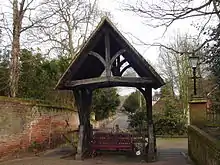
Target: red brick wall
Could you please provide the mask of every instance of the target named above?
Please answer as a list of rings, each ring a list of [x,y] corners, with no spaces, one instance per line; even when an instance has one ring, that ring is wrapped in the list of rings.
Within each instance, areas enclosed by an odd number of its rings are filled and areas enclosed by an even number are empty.
[[[0,158],[4,156],[13,154],[19,152],[24,151],[35,141],[42,144],[44,148],[50,148],[55,147],[54,140],[56,144],[65,142],[61,137],[61,134],[71,130],[77,129],[79,121],[78,120],[78,114],[72,109],[62,108],[43,105],[35,105],[29,102],[19,100],[11,99],[2,99],[1,97],[0,102]]]

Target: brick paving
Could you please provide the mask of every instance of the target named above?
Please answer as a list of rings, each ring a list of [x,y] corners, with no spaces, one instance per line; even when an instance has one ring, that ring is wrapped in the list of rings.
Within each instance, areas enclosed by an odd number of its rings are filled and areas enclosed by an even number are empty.
[[[57,154],[53,154],[49,155],[45,155],[40,157],[26,158],[19,160],[8,161],[6,162],[0,163],[0,165],[94,165],[98,164],[103,165],[126,165],[149,164],[145,162],[138,158],[131,157],[120,155],[109,156],[104,154],[93,159],[87,159],[83,161],[77,161],[70,157],[63,159],[60,158],[61,155]],[[157,140],[158,148],[158,161],[153,163],[149,163],[152,165],[187,165],[187,163],[185,157],[180,153],[188,151],[187,150],[187,139],[159,139]]]

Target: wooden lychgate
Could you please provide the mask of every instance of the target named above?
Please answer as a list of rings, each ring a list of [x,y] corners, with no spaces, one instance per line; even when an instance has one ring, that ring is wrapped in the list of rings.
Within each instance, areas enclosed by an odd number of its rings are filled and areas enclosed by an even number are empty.
[[[135,87],[140,90],[146,100],[148,121],[148,139],[147,158],[149,162],[155,160],[156,155],[155,151],[156,141],[154,133],[154,129],[152,115],[152,88],[156,89],[161,87],[165,83],[158,74],[151,66],[126,39],[106,16],[104,17],[80,50],[74,57],[71,63],[57,84],[56,89],[61,90],[70,90],[74,91],[75,101],[78,109],[80,125],[79,126],[79,141],[77,151],[77,158],[82,158],[85,153],[90,149],[89,139],[91,139],[90,115],[90,110],[92,99],[92,93],[94,89],[100,88],[120,86]],[[124,76],[124,73],[130,68],[132,68],[137,76]]]

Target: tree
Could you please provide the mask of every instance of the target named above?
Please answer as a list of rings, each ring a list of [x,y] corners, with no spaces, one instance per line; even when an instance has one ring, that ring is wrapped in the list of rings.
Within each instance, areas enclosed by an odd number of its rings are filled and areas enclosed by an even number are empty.
[[[198,31],[197,35],[189,36],[193,39],[196,44],[193,45],[193,49],[186,49],[182,50],[169,45],[165,45],[161,43],[148,44],[140,40],[139,41],[144,45],[158,46],[171,52],[181,55],[191,55],[196,53],[199,54],[202,52],[206,52],[201,56],[202,62],[209,65],[208,69],[216,76],[217,83],[220,84],[220,80],[219,57],[220,35],[220,1],[216,0],[207,0],[203,1],[189,0],[162,0],[154,1],[150,2],[146,0],[138,0],[134,2],[125,5],[124,9],[128,11],[133,12],[137,14],[137,16],[141,17],[145,25],[153,27],[164,27],[164,34],[173,24],[178,23],[180,24],[182,20],[191,20],[192,24]],[[197,42],[201,40],[203,42]]]
[[[116,110],[120,103],[119,96],[117,93],[117,92],[116,88],[108,88],[104,89],[98,89],[93,92],[92,105],[92,111],[95,112],[96,119],[97,121],[100,120],[104,119],[112,115],[116,112]]]
[[[160,70],[163,76],[169,84],[172,91],[171,95],[175,96],[179,96],[178,97],[182,103],[182,109],[184,110],[185,114],[188,112],[188,104],[190,97],[192,93],[188,91],[192,90],[192,81],[189,79],[192,74],[192,70],[189,64],[189,54],[184,54],[180,55],[179,53],[174,52],[171,50],[163,48],[160,49],[159,61],[158,65],[160,66]],[[196,46],[195,43],[197,42],[198,44],[198,41],[191,40],[189,35],[183,35],[185,36],[178,35],[174,38],[173,42],[171,42],[168,46],[171,48],[176,50],[180,52],[184,52],[193,50]],[[200,65],[197,69],[197,77],[203,75],[207,72],[202,64],[200,64]],[[200,87],[202,83],[199,81],[201,83],[197,83],[197,87],[199,90],[199,94],[202,95],[201,87]],[[200,50],[195,54],[201,57],[203,56],[204,52]]]
[[[59,79],[68,66],[70,59],[63,56],[50,59],[43,55],[39,49],[37,52],[24,49],[21,52],[20,63],[21,67],[20,68],[20,75],[18,92],[17,96],[23,98],[27,99],[36,100],[44,103],[56,105],[66,106],[73,107],[73,95],[71,91],[60,91],[54,90],[54,88]]]
[[[57,60],[49,60],[42,56],[42,54],[40,53],[33,54],[33,52],[25,49],[21,51],[20,64],[21,62],[20,75],[19,85],[18,92],[18,97],[26,98],[39,99],[45,100],[48,95],[48,93],[52,90],[56,83],[60,74],[58,65]]]
[[[183,134],[185,133],[187,129],[185,123],[186,125],[186,118],[182,111],[181,110],[181,104],[178,98],[173,95],[172,86],[171,88],[171,83],[167,83],[161,88],[160,95],[160,102],[163,102],[162,110],[160,113],[154,113],[153,117],[154,121],[155,131],[157,135],[164,135]],[[129,126],[139,133],[144,133],[145,131],[146,133],[148,120],[147,115],[146,108],[143,107],[129,115]]]
[[[18,89],[18,85],[20,72],[20,67],[19,60],[21,52],[20,53],[21,46],[28,42],[28,47],[35,45],[40,42],[45,41],[47,45],[51,46],[52,44],[52,49],[56,49],[55,54],[62,55],[66,54],[73,56],[78,49],[80,44],[84,42],[91,27],[91,23],[94,23],[97,18],[98,13],[96,0],[92,3],[86,0],[75,1],[63,0],[58,0],[54,1],[48,0],[43,0],[38,2],[34,0],[14,0],[8,3],[9,8],[13,10],[11,15],[9,12],[2,12],[1,14],[2,18],[0,18],[0,27],[4,34],[8,35],[8,39],[6,41],[8,46],[11,46],[10,74],[9,81],[10,93],[9,93],[11,97],[15,97]],[[62,49],[62,51],[58,53],[56,51]],[[39,36],[37,38],[32,36]]]
[[[7,85],[9,82],[9,53],[8,51],[0,50],[0,95],[4,95],[4,96],[8,95],[8,85]]]
[[[25,32],[31,28],[35,28],[36,24],[40,22],[45,18],[39,17],[41,16],[35,17],[33,17],[33,16],[35,12],[37,16],[37,12],[38,8],[43,6],[45,4],[43,3],[37,3],[36,4],[34,0],[29,1],[27,0],[14,0],[8,2],[10,6],[10,9],[12,9],[12,14],[9,12],[5,12],[1,13],[2,16],[0,28],[6,32],[3,33],[6,33],[10,42],[12,42],[8,44],[11,46],[11,56],[10,65],[9,70],[10,68],[9,85],[10,90],[9,94],[11,97],[15,97],[17,93],[18,88],[19,76],[20,72],[19,63],[21,43],[20,42],[21,38],[21,34]]]
[[[165,32],[173,23],[183,20],[192,18],[195,20],[197,17],[199,21],[196,26],[199,31],[198,37],[200,37],[206,29],[210,27],[214,20],[218,26],[219,24],[220,16],[219,12],[220,10],[219,6],[220,2],[216,0],[208,0],[202,1],[196,5],[195,0],[176,0],[178,1],[170,0],[162,0],[154,1],[150,2],[146,0],[138,0],[134,3],[125,5],[124,10],[131,11],[135,13],[143,19],[146,25],[156,27],[165,27]],[[189,53],[196,52],[205,46],[209,42],[214,40],[214,39],[219,37],[219,28],[217,25],[216,29],[217,33],[211,37],[206,40],[196,48],[192,51],[186,51]],[[161,44],[156,44],[174,51],[179,53],[183,53],[171,48]],[[203,21],[200,20],[203,19]]]
[[[146,111],[137,111],[134,113],[129,115],[129,125],[130,127],[135,129],[135,131],[138,131],[136,132],[143,134],[141,133],[146,132],[148,120]]]
[[[217,84],[220,84],[220,59],[219,55],[220,51],[219,46],[220,48],[220,38],[216,38],[214,44],[206,47],[207,53],[209,53],[209,56],[205,56],[208,58],[204,59],[210,64],[211,72],[215,78]],[[216,34],[215,28],[214,31]],[[214,34],[209,34],[212,35],[216,35]]]
[[[146,107],[145,99],[144,98],[140,92],[136,91],[136,92],[131,93],[127,98],[124,103],[123,106],[125,110],[126,111],[130,113],[134,113],[139,109],[140,111],[140,95],[141,97],[141,102],[143,107]]]
[[[24,6],[25,0],[22,0],[20,4],[20,8],[18,5],[18,1],[17,0],[13,0],[13,32],[12,47],[11,56],[12,56],[10,64],[10,95],[11,97],[15,97],[17,92],[19,77],[19,65],[20,47],[20,37],[22,25],[22,22],[25,12]]]
[[[65,54],[72,57],[74,56],[81,46],[86,40],[91,30],[97,22],[101,17],[101,16],[107,14],[98,8],[98,0],[91,1],[89,0],[44,0],[47,4],[45,8],[41,8],[40,14],[44,17],[48,17],[42,22],[40,22],[38,30],[30,31],[29,35],[33,37],[34,42],[43,43],[48,45],[47,48],[48,49],[46,53],[49,54],[63,55]],[[55,13],[50,17],[47,16],[52,15],[50,14]],[[42,35],[35,35],[40,34]]]
[[[172,115],[172,113],[178,113],[183,114],[185,115],[183,110],[181,110],[185,108],[186,107],[182,107],[183,102],[182,101],[182,100],[177,97],[172,90],[173,90],[172,86],[170,82],[166,82],[166,84],[161,88],[160,95],[161,95],[160,100],[165,103],[164,104],[162,112],[166,115]]]

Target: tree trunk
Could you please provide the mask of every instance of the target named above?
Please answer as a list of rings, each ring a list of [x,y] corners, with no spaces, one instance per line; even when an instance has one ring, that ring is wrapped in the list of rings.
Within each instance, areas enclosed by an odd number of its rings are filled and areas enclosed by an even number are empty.
[[[13,34],[12,49],[11,53],[10,70],[9,86],[10,90],[10,97],[16,97],[17,92],[18,88],[19,74],[19,65],[20,47],[20,32],[21,28],[22,18],[21,12],[19,12],[18,7],[18,2],[19,1],[15,0],[13,2]]]
[[[19,74],[19,59],[20,49],[19,38],[17,34],[16,34],[14,35],[13,36],[12,50],[11,54],[12,58],[11,57],[10,72],[10,96],[12,97],[16,97],[17,92],[18,88]]]

